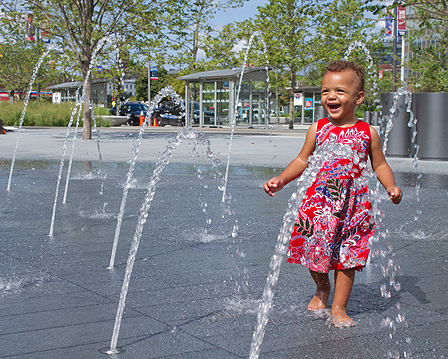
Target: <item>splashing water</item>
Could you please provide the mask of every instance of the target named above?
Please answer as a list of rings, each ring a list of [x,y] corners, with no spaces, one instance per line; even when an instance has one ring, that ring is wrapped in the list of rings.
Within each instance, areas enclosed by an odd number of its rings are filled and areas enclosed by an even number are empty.
[[[346,51],[344,56],[344,60],[348,60],[349,57],[352,52],[357,48],[359,48],[365,53],[368,66],[367,67],[367,72],[370,76],[372,79],[376,79],[377,78],[377,74],[372,57],[371,57],[369,49],[367,48],[365,44],[358,40],[349,45],[348,49]],[[378,85],[376,80],[374,80],[372,92],[373,96],[377,96],[378,94]]]
[[[386,281],[380,287],[381,296],[387,300],[393,296],[392,291],[401,292],[401,285],[396,278],[402,274],[400,265],[395,262],[394,258],[395,254],[392,245],[389,241],[388,244],[376,250],[372,251],[372,257],[379,255],[381,260],[380,266],[381,272]],[[413,128],[413,135],[411,139],[412,144],[415,150],[413,162],[415,172],[418,165],[418,151],[419,147],[416,143],[416,139],[417,131],[416,132],[417,119],[411,110],[412,98],[412,94],[407,88],[406,82],[403,86],[395,93],[392,106],[389,110],[390,115],[384,117],[388,118],[384,130],[383,153],[386,154],[389,134],[392,129],[394,117],[396,113],[398,101],[404,95],[404,102],[406,106],[406,110],[409,114],[410,118],[407,126]],[[385,328],[390,328],[389,338],[395,347],[398,343],[398,340],[394,340],[394,336],[399,326],[407,326],[406,317],[405,313],[402,311],[400,303],[396,303],[397,313],[395,318],[386,317],[382,320],[381,326]],[[377,243],[380,239],[384,242],[389,236],[389,230],[379,231],[382,220],[383,214],[377,207],[375,210],[375,218],[377,233],[375,240]],[[397,349],[387,350],[386,357],[390,359],[398,359],[402,357],[406,358],[410,357],[410,352],[405,350],[401,353]],[[421,174],[417,176],[416,191],[416,196],[418,202],[418,198],[419,184]],[[418,221],[419,210],[417,208],[417,213],[414,221]],[[410,338],[406,338],[406,343],[410,344]],[[377,182],[377,194],[379,187],[379,182]],[[377,203],[381,201],[377,196]]]

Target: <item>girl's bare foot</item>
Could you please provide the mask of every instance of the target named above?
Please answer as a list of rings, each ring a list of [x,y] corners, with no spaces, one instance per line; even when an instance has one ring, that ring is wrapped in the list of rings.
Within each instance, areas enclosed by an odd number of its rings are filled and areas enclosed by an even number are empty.
[[[321,310],[326,308],[331,289],[331,285],[329,280],[328,273],[321,273],[315,272],[310,270],[310,273],[317,287],[316,292],[314,296],[308,305],[308,310],[312,311],[316,311]]]
[[[329,292],[323,291],[317,291],[316,293],[308,305],[308,310],[313,311],[321,310],[326,308],[328,299],[329,298],[330,290],[327,291]]]
[[[335,290],[333,302],[332,307],[332,316],[331,314],[332,321],[335,326],[340,328],[345,327],[350,327],[355,324],[353,320],[347,315],[346,308],[351,292],[354,280],[355,274],[355,269],[349,269],[347,270],[335,270]]]
[[[334,325],[339,328],[347,327],[351,327],[355,325],[353,319],[348,316],[345,309],[339,308],[335,308],[337,309],[332,309],[331,318]]]

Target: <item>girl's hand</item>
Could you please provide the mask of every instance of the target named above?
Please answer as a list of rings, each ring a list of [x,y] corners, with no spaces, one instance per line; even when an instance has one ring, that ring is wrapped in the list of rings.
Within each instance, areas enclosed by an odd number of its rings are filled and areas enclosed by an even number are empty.
[[[263,187],[265,191],[265,192],[271,196],[275,196],[275,192],[279,191],[283,188],[285,184],[283,179],[279,177],[273,177],[265,183],[264,183]]]
[[[391,186],[387,188],[387,192],[391,200],[394,204],[398,204],[401,202],[402,196],[402,191],[399,187],[395,186]]]

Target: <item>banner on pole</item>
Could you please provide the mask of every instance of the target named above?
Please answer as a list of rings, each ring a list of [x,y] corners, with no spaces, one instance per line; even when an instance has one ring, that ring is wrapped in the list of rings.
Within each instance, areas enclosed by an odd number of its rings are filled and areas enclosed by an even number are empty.
[[[398,8],[398,35],[401,36],[405,36],[406,34],[406,7],[401,5]]]
[[[393,24],[394,18],[391,12],[392,11],[388,11],[385,20],[385,36],[390,37],[393,35]]]
[[[156,66],[151,66],[150,69],[150,79],[153,80],[158,80],[158,67]]]
[[[26,24],[25,28],[26,30],[25,39],[28,41],[35,41],[35,27],[33,24],[33,14],[29,13],[27,14],[26,15]]]
[[[50,25],[50,21],[46,21],[41,23],[40,37],[41,41],[45,42],[46,43],[50,43],[50,35],[47,29],[49,29]]]

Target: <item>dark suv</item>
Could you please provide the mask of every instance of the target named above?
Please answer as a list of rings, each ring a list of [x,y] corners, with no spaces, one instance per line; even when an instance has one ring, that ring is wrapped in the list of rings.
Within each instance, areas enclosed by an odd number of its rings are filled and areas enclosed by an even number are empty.
[[[178,126],[185,126],[185,116],[182,112],[181,106],[177,104],[173,101],[169,101],[162,104],[157,108],[154,109],[151,116],[156,119],[158,127],[159,126],[171,125]]]
[[[118,114],[120,116],[127,116],[128,120],[127,119],[127,124],[134,126],[140,126],[140,116],[142,112],[145,117],[148,110],[148,106],[139,102],[125,102],[127,103],[120,104]],[[116,105],[108,111],[113,115],[116,115]]]
[[[155,108],[152,117],[156,118],[158,126],[172,125],[176,125],[185,126],[185,116],[182,112],[181,106],[177,104],[173,101],[169,101],[164,103],[157,108]],[[209,110],[204,110],[204,124],[214,124],[214,112]],[[194,102],[194,110],[192,124],[199,124],[199,103]]]

